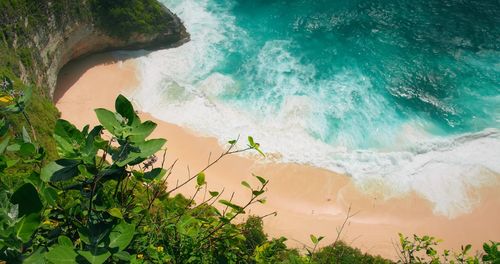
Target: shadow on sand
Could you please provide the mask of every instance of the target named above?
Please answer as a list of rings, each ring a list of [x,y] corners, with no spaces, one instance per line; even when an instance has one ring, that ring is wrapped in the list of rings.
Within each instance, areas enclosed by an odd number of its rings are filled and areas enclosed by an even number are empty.
[[[62,67],[58,74],[57,82],[53,97],[53,102],[57,103],[72,86],[90,69],[98,65],[106,65],[115,63],[148,55],[151,51],[142,50],[138,51],[119,51],[99,53],[86,56],[71,61]]]

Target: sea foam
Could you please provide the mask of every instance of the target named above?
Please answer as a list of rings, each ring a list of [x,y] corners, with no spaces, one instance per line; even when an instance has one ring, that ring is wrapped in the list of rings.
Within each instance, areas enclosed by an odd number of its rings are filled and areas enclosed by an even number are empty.
[[[293,162],[311,165],[350,175],[358,187],[368,192],[383,190],[386,198],[397,197],[413,191],[433,203],[435,213],[453,217],[471,211],[481,197],[471,194],[470,189],[497,184],[500,171],[500,130],[493,128],[474,133],[445,136],[435,136],[428,132],[433,129],[431,124],[424,119],[400,120],[395,109],[388,109],[384,98],[374,93],[369,93],[372,84],[368,78],[358,71],[345,69],[331,78],[318,83],[311,79],[316,74],[315,68],[302,62],[288,51],[292,42],[285,40],[271,40],[259,48],[258,56],[249,60],[249,64],[241,66],[249,75],[246,83],[216,69],[225,59],[226,51],[233,49],[232,41],[239,40],[239,48],[252,45],[244,30],[236,26],[235,19],[228,11],[228,6],[215,5],[212,1],[183,0],[163,2],[179,15],[191,33],[191,41],[178,48],[154,52],[138,59],[141,81],[140,87],[128,95],[143,111],[151,113],[156,118],[190,128],[203,135],[217,137],[222,144],[238,136],[253,135],[267,153],[280,153],[280,162]],[[259,91],[265,99],[254,105],[248,105],[245,100],[232,100],[232,96],[246,89],[259,89],[250,85],[254,78],[265,81],[268,86],[277,88]],[[325,113],[332,113],[341,119],[347,116],[352,119],[351,125],[356,127],[344,127],[332,135]],[[355,95],[370,109],[359,111],[349,98]],[[362,141],[369,132],[377,136]],[[374,127],[386,127],[378,131],[368,131]],[[277,99],[281,102],[277,104],[265,103]],[[331,101],[325,105],[325,98]],[[360,144],[367,147],[357,148]]]

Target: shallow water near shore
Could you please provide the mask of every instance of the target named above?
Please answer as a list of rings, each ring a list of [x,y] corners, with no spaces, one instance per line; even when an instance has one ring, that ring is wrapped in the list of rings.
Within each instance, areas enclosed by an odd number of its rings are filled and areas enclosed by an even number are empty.
[[[368,192],[383,190],[386,198],[414,192],[433,203],[435,213],[451,217],[470,212],[479,199],[469,194],[471,189],[498,184],[500,165],[500,52],[499,40],[500,8],[496,1],[428,1],[424,3],[413,1],[287,1],[163,0],[183,20],[191,34],[192,41],[178,48],[154,52],[138,60],[142,84],[129,96],[145,111],[160,119],[193,129],[201,134],[217,137],[222,142],[240,136],[253,135],[266,152],[278,153],[279,161],[307,164],[350,175],[358,187]]]

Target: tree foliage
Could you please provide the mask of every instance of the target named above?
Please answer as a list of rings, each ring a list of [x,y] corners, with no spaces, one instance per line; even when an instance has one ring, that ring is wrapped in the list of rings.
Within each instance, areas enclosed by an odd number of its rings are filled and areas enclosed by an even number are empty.
[[[59,159],[47,160],[46,152],[37,142],[35,129],[23,127],[20,131],[8,121],[7,116],[22,115],[30,125],[30,118],[24,113],[29,101],[29,91],[15,91],[11,80],[5,77],[0,95],[0,261],[11,263],[392,263],[388,260],[364,254],[338,240],[331,246],[318,248],[324,237],[311,235],[306,255],[287,247],[285,237],[269,239],[263,230],[262,216],[250,216],[243,224],[235,221],[247,213],[249,207],[265,202],[265,193],[268,180],[255,174],[255,185],[245,181],[241,183],[249,193],[248,201],[239,204],[234,202],[231,195],[224,200],[224,190],[210,190],[205,176],[207,169],[229,155],[252,150],[263,154],[258,143],[250,136],[245,148],[238,148],[238,140],[231,140],[226,150],[201,170],[188,176],[186,180],[173,186],[167,184],[176,162],[166,165],[156,157],[157,153],[166,153],[166,139],[149,139],[156,126],[154,122],[141,120],[126,97],[120,96],[115,101],[115,111],[95,109],[100,125],[94,127],[86,126],[80,130],[66,120],[58,120],[53,133]],[[401,263],[439,263],[442,259],[436,258],[435,239],[430,237],[415,237],[413,242],[401,235]],[[484,244],[484,253],[480,256],[469,257],[470,246],[463,247],[462,252],[453,256],[455,263],[499,263],[498,243]],[[193,196],[186,197],[176,193],[180,188],[195,188]],[[27,164],[30,169],[21,174],[13,168]],[[195,202],[197,196],[203,193],[204,198]],[[424,249],[425,256],[418,255]]]
[[[111,35],[128,38],[132,33],[149,33],[164,32],[168,27],[171,22],[171,17],[165,15],[165,11],[161,5],[161,4],[153,0],[92,0],[91,2],[93,13],[98,24],[108,32]]]

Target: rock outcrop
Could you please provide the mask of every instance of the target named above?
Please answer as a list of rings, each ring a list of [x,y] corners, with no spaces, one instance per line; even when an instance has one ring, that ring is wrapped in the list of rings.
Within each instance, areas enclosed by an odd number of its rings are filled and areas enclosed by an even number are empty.
[[[105,51],[135,49],[160,49],[179,45],[189,40],[189,35],[179,18],[165,7],[163,8],[164,16],[169,16],[169,25],[158,32],[150,33],[133,33],[126,37],[121,37],[108,34],[106,30],[100,27],[92,13],[89,1],[82,1],[78,3],[72,3],[70,7],[65,7],[69,14],[62,14],[54,12],[53,3],[48,0],[42,0],[46,3],[39,8],[46,8],[44,12],[48,23],[43,25],[37,25],[29,33],[29,37],[21,41],[13,41],[14,46],[29,48],[33,57],[34,62],[30,70],[26,69],[26,65],[20,65],[21,76],[24,74],[29,76],[32,81],[34,75],[37,86],[46,88],[47,96],[52,97],[55,89],[59,70],[68,62],[83,56]]]

